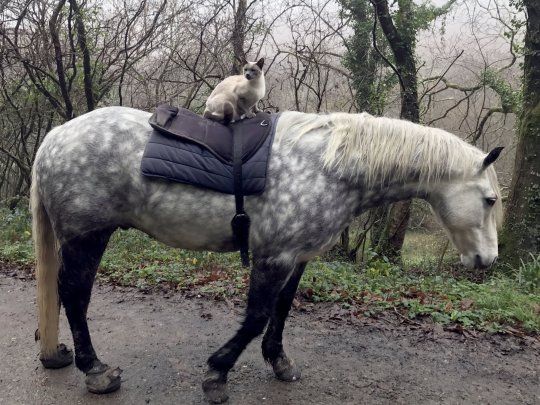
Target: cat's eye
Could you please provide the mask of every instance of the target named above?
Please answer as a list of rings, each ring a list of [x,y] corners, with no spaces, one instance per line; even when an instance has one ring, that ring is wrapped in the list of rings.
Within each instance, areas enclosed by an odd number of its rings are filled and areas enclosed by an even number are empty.
[[[485,198],[485,200],[487,204],[487,205],[492,206],[496,203],[497,199],[496,197],[487,197],[489,198]]]

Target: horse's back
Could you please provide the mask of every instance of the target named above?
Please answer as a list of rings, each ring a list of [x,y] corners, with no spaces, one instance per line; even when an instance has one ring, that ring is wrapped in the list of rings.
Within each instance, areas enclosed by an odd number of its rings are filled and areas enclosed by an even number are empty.
[[[141,133],[140,129],[152,130],[147,121],[151,114],[147,112],[131,108],[115,106],[117,107],[106,107],[98,109],[75,118],[61,125],[56,127],[47,134],[40,148],[45,150],[50,146],[64,146],[70,152],[71,148],[82,147],[91,147],[95,153],[101,149],[106,150],[115,144],[126,140],[121,137],[127,134],[132,141],[149,135],[149,133]],[[81,150],[82,153],[87,153],[87,150]]]

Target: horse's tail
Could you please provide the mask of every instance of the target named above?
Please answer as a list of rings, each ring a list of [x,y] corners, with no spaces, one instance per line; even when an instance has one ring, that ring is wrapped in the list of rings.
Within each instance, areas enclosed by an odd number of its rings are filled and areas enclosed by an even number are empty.
[[[59,305],[58,288],[58,277],[60,262],[57,249],[58,245],[50,219],[43,204],[37,185],[35,165],[32,173],[31,202],[33,239],[36,258],[37,300],[39,325],[36,337],[41,342],[41,358],[51,357],[56,353],[58,344]]]

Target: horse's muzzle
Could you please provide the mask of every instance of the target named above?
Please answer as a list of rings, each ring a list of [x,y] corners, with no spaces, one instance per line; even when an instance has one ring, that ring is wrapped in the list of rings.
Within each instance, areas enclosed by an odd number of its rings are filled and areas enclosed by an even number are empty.
[[[484,264],[483,260],[482,262],[482,257],[478,254],[476,254],[475,257],[474,268],[477,269],[486,269],[492,267],[496,263],[498,258],[497,256],[488,264]]]

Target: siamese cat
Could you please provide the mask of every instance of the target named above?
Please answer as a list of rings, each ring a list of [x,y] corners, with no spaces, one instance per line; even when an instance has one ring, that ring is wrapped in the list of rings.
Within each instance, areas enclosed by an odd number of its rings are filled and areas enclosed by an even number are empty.
[[[256,62],[246,62],[243,68],[243,74],[231,76],[226,78],[216,86],[206,102],[206,108],[204,113],[204,117],[227,125],[231,122],[237,121],[243,117],[248,118],[254,117],[256,113],[260,111],[257,107],[258,101],[264,97],[266,91],[264,73],[262,70],[264,63],[264,57]]]

